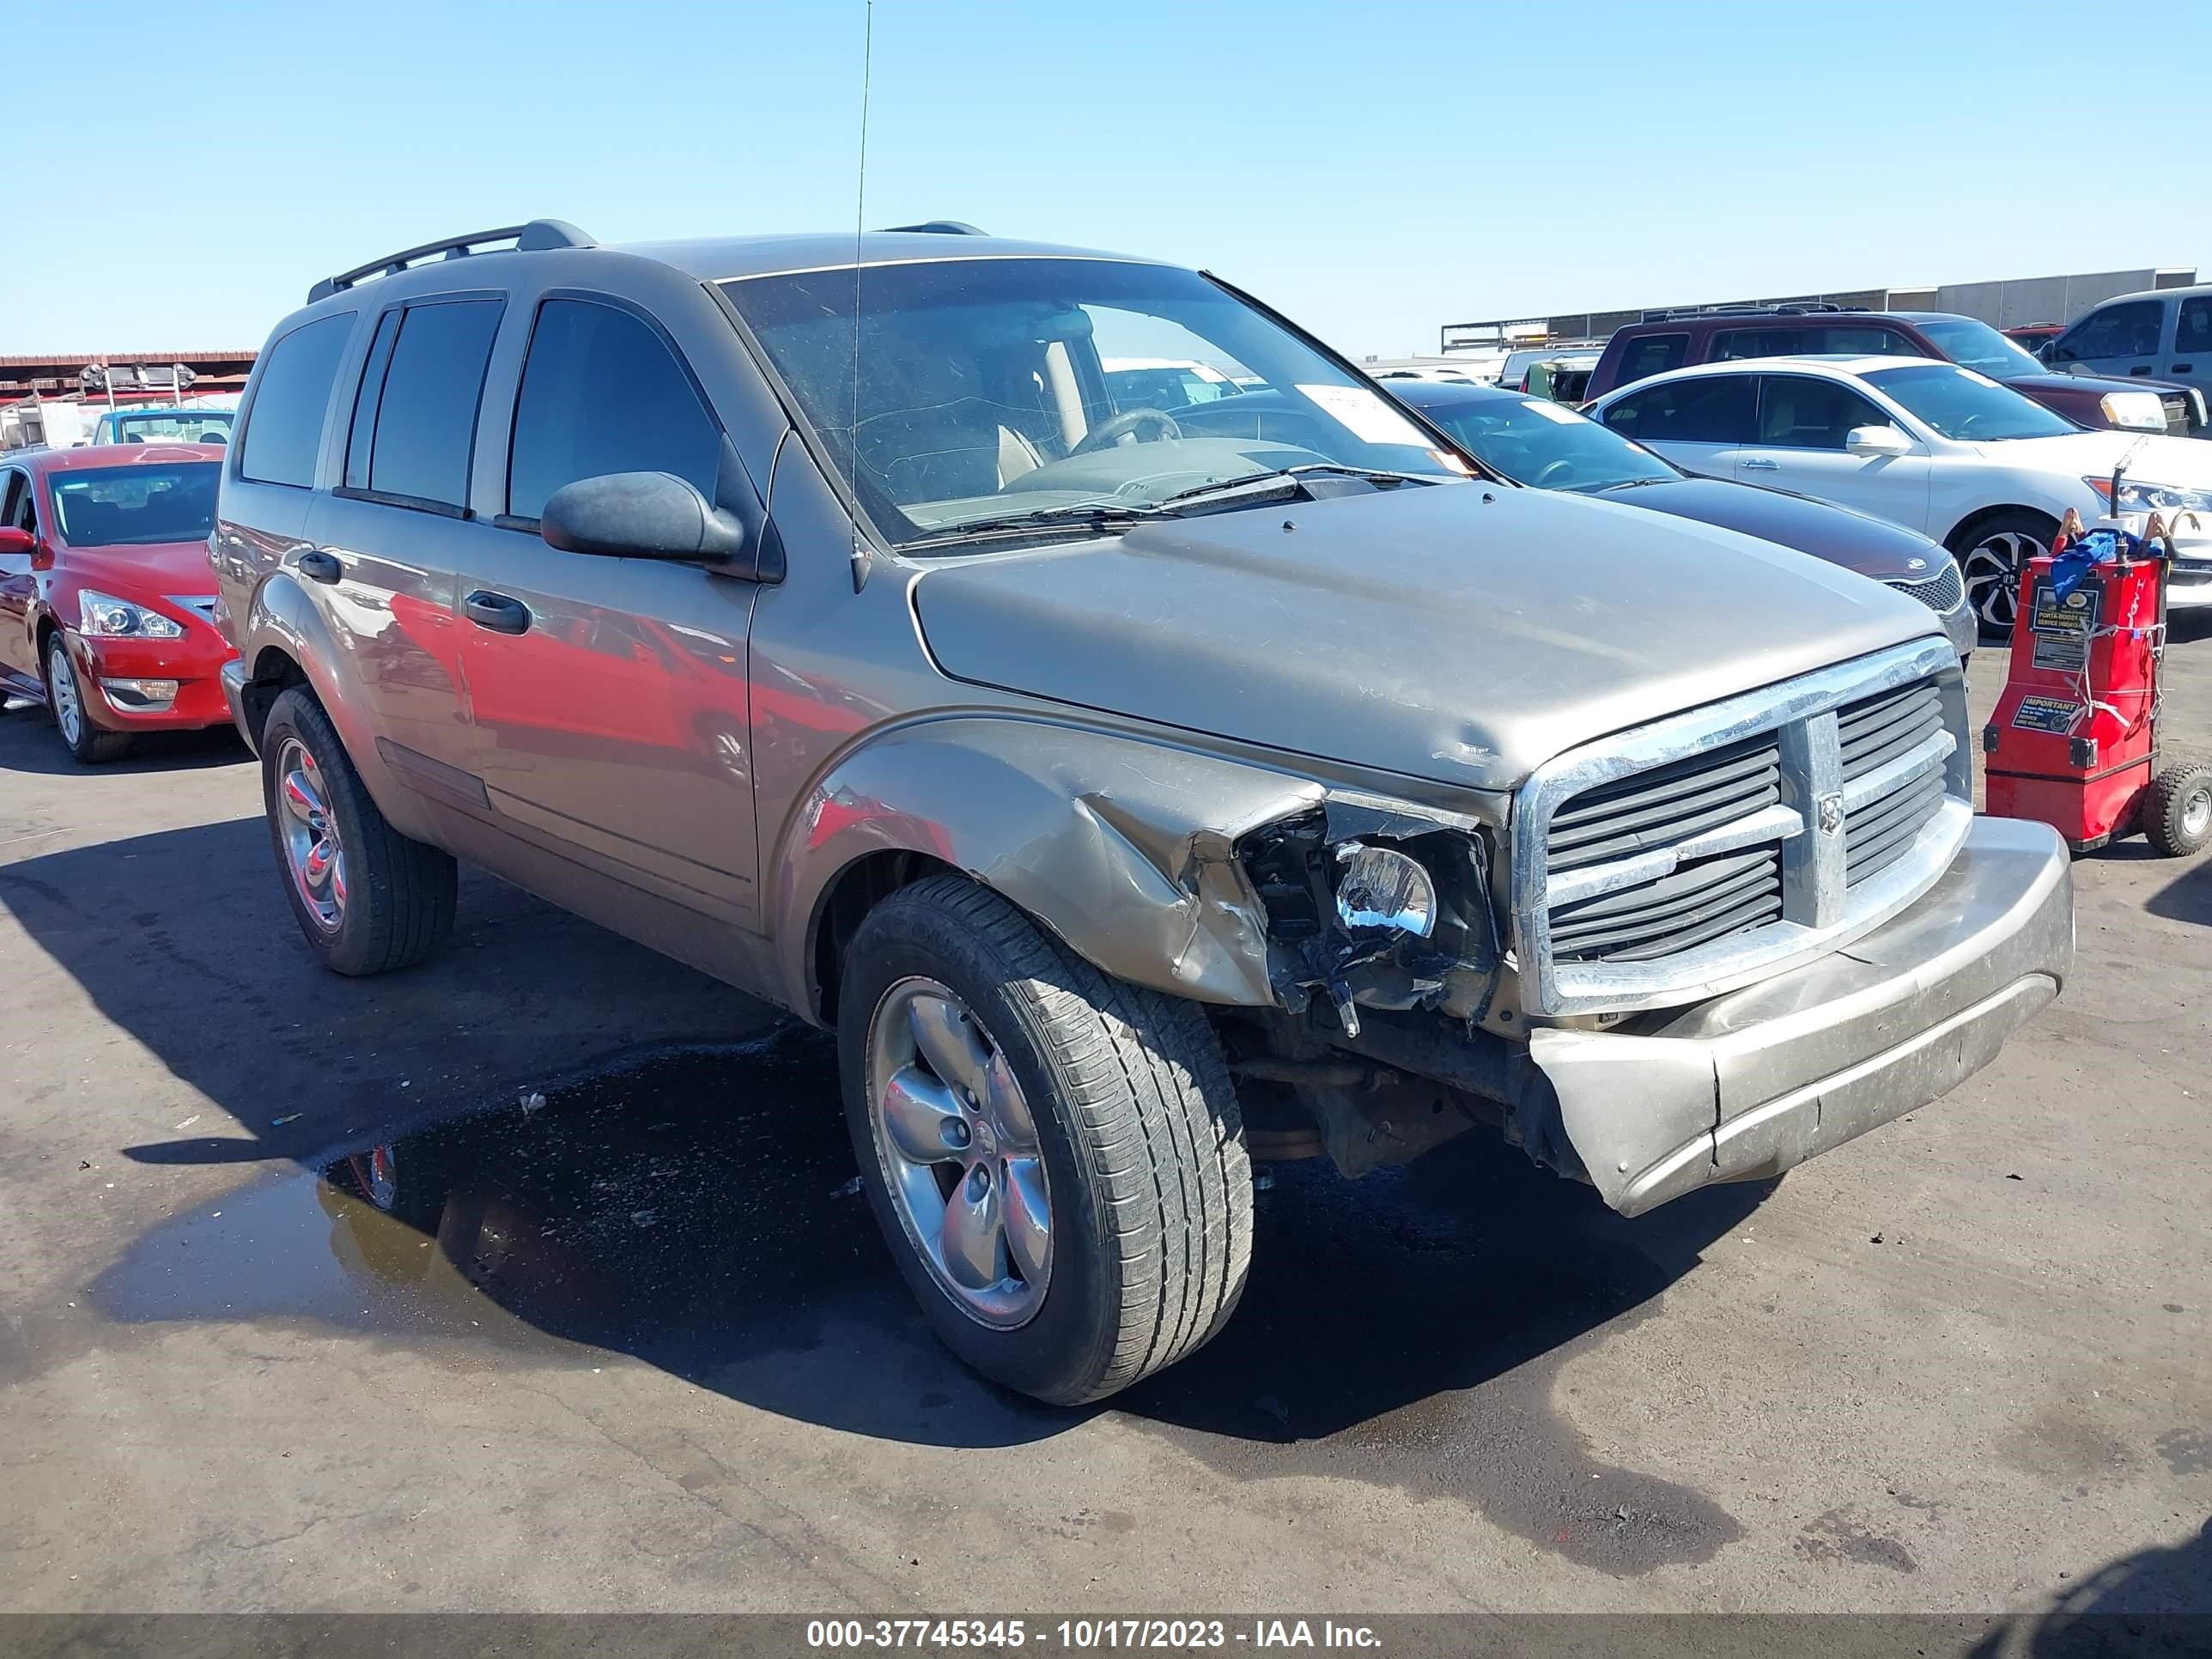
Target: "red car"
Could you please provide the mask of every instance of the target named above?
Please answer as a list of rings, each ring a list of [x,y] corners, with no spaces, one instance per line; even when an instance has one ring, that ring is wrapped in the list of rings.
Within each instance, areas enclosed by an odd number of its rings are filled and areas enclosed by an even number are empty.
[[[215,586],[208,556],[222,448],[219,446],[131,444],[0,455],[0,705],[10,696],[46,702],[74,757],[87,764],[115,758],[139,731],[228,726],[232,722],[218,677],[222,665],[237,654],[214,623]]]

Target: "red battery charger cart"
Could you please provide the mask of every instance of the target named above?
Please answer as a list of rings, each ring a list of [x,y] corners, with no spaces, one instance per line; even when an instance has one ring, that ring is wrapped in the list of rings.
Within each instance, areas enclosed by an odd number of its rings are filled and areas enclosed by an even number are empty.
[[[2212,840],[2212,766],[2190,761],[2160,765],[2158,675],[2166,640],[2165,580],[2172,545],[2155,514],[2139,536],[2112,524],[2087,532],[2070,511],[2050,553],[2032,559],[2022,571],[2008,682],[1984,737],[1988,813],[2050,823],[2076,853],[2094,850],[2140,830],[2162,856],[2185,856]]]

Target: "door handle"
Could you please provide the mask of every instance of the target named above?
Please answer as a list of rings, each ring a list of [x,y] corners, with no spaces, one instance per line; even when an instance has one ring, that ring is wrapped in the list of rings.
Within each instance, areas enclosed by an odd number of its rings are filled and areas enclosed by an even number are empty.
[[[2171,367],[2171,372],[2176,374],[2188,374],[2193,372],[2193,364],[2189,362],[2175,362]]]
[[[2148,365],[2131,368],[2128,372],[2130,376],[2145,377],[2149,375],[2152,368]]]
[[[1778,470],[1778,463],[1771,459],[1750,458],[1742,461],[1741,465],[1747,470],[1759,470],[1772,471]]]
[[[480,590],[468,594],[464,601],[465,612],[471,622],[489,630],[512,635],[526,634],[531,626],[532,614],[523,603],[507,596]]]
[[[313,580],[327,584],[335,583],[341,580],[343,571],[343,563],[334,556],[320,550],[313,550],[301,555],[296,561],[296,568],[303,575]]]

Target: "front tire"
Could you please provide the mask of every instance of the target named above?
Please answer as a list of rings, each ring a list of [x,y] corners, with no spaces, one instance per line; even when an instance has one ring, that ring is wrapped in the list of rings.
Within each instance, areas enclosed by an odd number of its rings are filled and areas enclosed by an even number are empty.
[[[131,733],[106,731],[94,724],[88,703],[88,697],[69,653],[64,635],[58,629],[49,636],[46,664],[48,701],[58,730],[73,758],[81,765],[101,764],[118,758],[131,747]]]
[[[362,783],[323,708],[305,688],[294,687],[277,697],[263,730],[261,749],[265,809],[280,875],[301,933],[327,968],[347,975],[374,975],[419,963],[441,947],[453,927],[458,884],[457,865],[449,854],[399,834],[386,819]]]
[[[1249,1269],[1252,1225],[1251,1178],[1232,1085],[1218,1041],[1197,1006],[1110,979],[1049,939],[1007,900],[949,874],[909,885],[871,911],[847,951],[840,994],[840,1058],[848,1124],[872,1208],[902,1271],[939,1338],[970,1367],[1001,1384],[1054,1404],[1073,1405],[1108,1396],[1203,1346],[1231,1313]]]
[[[1976,615],[1980,639],[1994,644],[2009,641],[2015,620],[2022,572],[2029,560],[2049,552],[2058,527],[2056,521],[2028,509],[2008,509],[1978,521],[1964,533],[1954,538],[1950,549],[1960,564],[1968,604]]]

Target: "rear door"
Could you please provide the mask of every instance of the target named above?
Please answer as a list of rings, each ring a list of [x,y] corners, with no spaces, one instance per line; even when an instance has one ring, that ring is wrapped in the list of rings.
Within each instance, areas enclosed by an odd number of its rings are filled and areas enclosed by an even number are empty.
[[[1742,446],[1753,437],[1755,427],[1755,375],[1747,373],[1700,375],[1662,382],[1626,393],[1602,411],[1602,423],[1657,452],[1689,471],[1717,478],[1734,478]]]
[[[537,303],[511,408],[497,413],[509,440],[500,527],[471,548],[462,586],[463,653],[479,769],[501,830],[514,840],[518,878],[542,886],[543,854],[550,852],[599,880],[597,896],[566,887],[557,896],[592,915],[627,902],[623,927],[695,961],[713,959],[711,945],[688,945],[636,904],[640,893],[665,900],[704,921],[758,927],[746,641],[758,585],[689,562],[563,553],[538,535],[538,516],[555,491],[574,480],[619,472],[668,471],[716,498],[732,447],[677,336],[660,317],[614,295],[555,288]],[[686,293],[707,313],[675,324],[729,331],[726,320],[695,284]]]
[[[2072,325],[2054,343],[2049,362],[2061,370],[2075,365],[2100,374],[2151,377],[2157,366],[2170,307],[2158,298],[2109,302],[2096,308]]]
[[[2203,387],[2212,388],[2212,294],[2180,298],[2172,344],[2161,360],[2160,376]]]
[[[308,528],[321,560],[310,583],[349,652],[356,695],[368,712],[376,752],[392,777],[441,815],[485,811],[481,787],[468,775],[472,751],[459,677],[458,574],[472,542],[500,534],[467,510],[474,434],[488,362],[506,309],[504,294],[471,290],[395,304],[378,315],[358,374],[351,380],[339,481],[317,504]]]
[[[1741,451],[1735,472],[1740,482],[1782,488],[1924,532],[1929,514],[1930,460],[1915,439],[1915,453],[1898,457],[1852,454],[1845,447],[1849,432],[1859,427],[1885,427],[1903,433],[1887,412],[1849,385],[1821,376],[1771,373],[1759,376],[1756,439]]]

